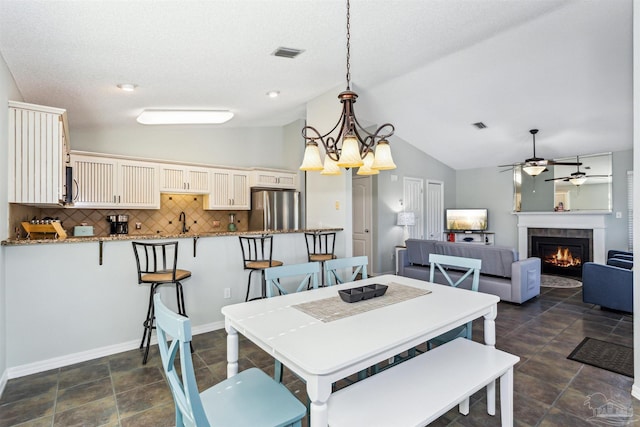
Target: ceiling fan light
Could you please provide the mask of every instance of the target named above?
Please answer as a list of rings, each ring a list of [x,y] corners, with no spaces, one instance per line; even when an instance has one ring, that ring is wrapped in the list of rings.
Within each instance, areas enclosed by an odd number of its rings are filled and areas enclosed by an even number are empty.
[[[544,166],[528,165],[530,166],[524,166],[523,169],[525,172],[531,176],[536,176],[545,171],[546,167]]]
[[[359,151],[358,142],[354,134],[348,133],[343,139],[342,145],[342,149],[338,163],[337,161],[338,166],[346,168],[356,167],[360,167],[364,164]]]
[[[579,186],[585,183],[587,179],[586,177],[582,176],[583,177],[571,178],[570,177],[569,182],[576,186]]]
[[[311,141],[307,141],[302,164],[299,169],[305,171],[319,171],[324,169],[320,157],[319,149],[317,143]]]
[[[322,175],[340,175],[342,174],[341,170],[336,161],[332,159],[329,155],[325,155],[324,167],[320,173]]]
[[[395,164],[392,157],[389,143],[385,140],[380,140],[376,146],[375,151],[375,158],[372,166],[371,167],[372,169],[381,170],[389,170],[396,169],[397,166]]]

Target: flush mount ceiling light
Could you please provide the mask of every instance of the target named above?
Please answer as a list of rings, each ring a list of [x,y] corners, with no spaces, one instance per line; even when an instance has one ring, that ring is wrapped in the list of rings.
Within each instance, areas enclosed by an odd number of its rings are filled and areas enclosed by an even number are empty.
[[[137,117],[137,121],[142,124],[149,125],[184,124],[221,124],[230,120],[234,115],[232,112],[223,110],[145,110]]]
[[[347,31],[346,44],[347,49],[346,62],[346,75],[347,85],[346,90],[339,94],[338,98],[343,105],[341,115],[335,126],[327,134],[322,134],[312,126],[305,126],[302,131],[306,144],[303,161],[300,170],[309,171],[326,171],[334,166],[333,161],[342,168],[360,167],[365,165],[364,157],[367,157],[367,167],[371,161],[371,165],[361,174],[373,174],[380,170],[388,170],[397,168],[392,159],[388,138],[392,136],[395,130],[393,125],[389,123],[383,124],[374,133],[370,133],[361,126],[356,117],[353,107],[358,95],[350,89],[350,2],[347,0],[346,27]],[[323,145],[326,153],[324,166],[321,162],[318,141]]]
[[[118,84],[117,87],[121,89],[123,91],[129,92],[133,92],[136,88],[138,86],[134,84],[124,83],[122,84]]]
[[[271,91],[267,92],[267,96],[271,98],[277,98],[281,92],[273,90],[275,91]]]

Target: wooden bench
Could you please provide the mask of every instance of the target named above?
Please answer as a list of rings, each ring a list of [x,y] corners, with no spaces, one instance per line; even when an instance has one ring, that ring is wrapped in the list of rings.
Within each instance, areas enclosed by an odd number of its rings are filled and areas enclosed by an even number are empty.
[[[487,385],[489,394],[495,391],[495,380],[500,377],[501,421],[503,427],[513,425],[513,366],[519,361],[519,357],[464,338],[459,338],[434,349],[333,393],[328,400],[330,427],[383,426],[425,426],[458,404],[461,414],[467,415],[469,411],[469,397]],[[495,408],[489,402],[488,413],[494,416]]]

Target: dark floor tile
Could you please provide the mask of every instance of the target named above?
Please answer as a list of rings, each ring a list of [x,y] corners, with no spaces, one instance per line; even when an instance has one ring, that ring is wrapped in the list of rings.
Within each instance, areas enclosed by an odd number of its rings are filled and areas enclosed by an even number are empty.
[[[173,398],[168,383],[164,380],[132,389],[125,392],[116,394],[117,407],[121,418],[127,418],[137,413],[143,412],[156,406],[160,406],[173,403]]]
[[[62,412],[58,412],[55,414],[53,427],[66,427],[71,426],[94,427],[106,425],[117,425],[118,421],[118,414],[114,396],[89,403],[85,405]]]
[[[33,420],[52,415],[54,414],[55,394],[55,388],[48,392],[39,394],[20,400],[0,405],[0,427],[6,427],[16,425],[28,421]]]
[[[579,418],[567,413],[563,412],[556,408],[552,408],[546,416],[542,420],[539,425],[539,427],[592,427],[595,425],[593,423]]]
[[[519,394],[524,398],[522,401],[529,399],[548,405],[550,407],[556,400],[565,388],[565,384],[553,384],[536,377],[528,375],[516,370],[514,374],[514,391]]]
[[[164,405],[156,406],[146,411],[135,414],[126,418],[122,418],[120,423],[122,427],[147,427],[151,426],[156,427],[171,427],[175,426],[175,407],[173,403]]]
[[[78,386],[64,388],[58,391],[56,406],[56,412],[62,412],[72,408],[84,405],[90,402],[102,399],[113,395],[113,387],[111,379],[109,376],[92,382],[80,382]]]
[[[136,369],[113,373],[112,376],[115,392],[120,393],[140,386],[157,382],[163,380],[162,368],[154,367],[144,367]]]
[[[58,382],[58,370],[55,370],[31,375],[16,379],[9,380],[7,384],[0,400],[0,405],[17,401],[22,399],[49,393],[56,390]]]
[[[516,391],[514,394],[514,417],[515,425],[520,427],[531,426],[536,426],[546,413],[550,409],[551,405],[539,401],[527,394],[521,394]]]
[[[67,369],[60,372],[58,388],[62,389],[81,384],[87,382],[91,382],[101,378],[109,377],[110,373],[108,361],[106,359],[105,362],[100,364],[91,364],[83,365],[74,369]]]

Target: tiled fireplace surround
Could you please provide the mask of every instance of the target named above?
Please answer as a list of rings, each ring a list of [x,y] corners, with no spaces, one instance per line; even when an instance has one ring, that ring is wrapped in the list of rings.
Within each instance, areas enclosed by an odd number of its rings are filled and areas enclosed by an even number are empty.
[[[21,226],[21,221],[27,221],[34,217],[39,219],[44,217],[59,218],[69,236],[73,236],[73,227],[83,223],[94,226],[94,235],[99,236],[109,236],[109,224],[106,220],[106,215],[123,214],[129,214],[129,235],[168,234],[180,233],[182,225],[178,219],[181,212],[185,212],[188,226],[193,233],[200,233],[226,231],[229,223],[229,214],[234,212],[238,231],[248,231],[248,211],[235,211],[203,210],[203,196],[199,195],[171,194],[163,194],[161,196],[161,209],[86,209],[64,208],[38,208],[11,204],[10,208],[11,238],[15,238],[19,234],[24,239],[25,231]],[[136,230],[135,224],[140,222],[141,228]]]
[[[529,254],[531,232],[537,232],[541,229],[552,229],[547,231],[547,235],[559,235],[569,237],[584,237],[582,231],[585,230],[590,230],[592,246],[591,248],[593,260],[595,263],[605,264],[606,258],[605,247],[606,225],[605,219],[607,214],[566,212],[560,213],[556,212],[552,213],[540,213],[536,212],[526,213],[517,213],[518,217],[518,250],[522,258]]]

